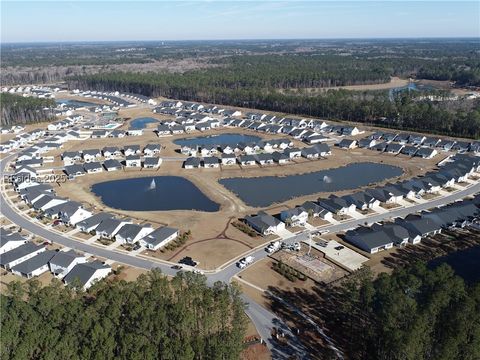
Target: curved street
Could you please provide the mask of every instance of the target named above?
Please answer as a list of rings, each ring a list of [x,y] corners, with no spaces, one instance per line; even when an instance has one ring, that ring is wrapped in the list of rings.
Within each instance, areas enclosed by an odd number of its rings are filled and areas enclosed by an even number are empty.
[[[127,253],[90,244],[71,238],[45,228],[30,218],[17,212],[11,205],[4,193],[2,183],[1,200],[1,213],[13,223],[31,233],[54,243],[99,257],[108,259],[134,267],[145,269],[159,268],[164,274],[174,276],[178,270],[171,269],[172,263],[167,262]],[[247,305],[246,312],[276,359],[285,359],[294,354],[305,354],[305,350],[297,339],[281,321],[272,313],[243,294],[243,298]],[[404,217],[410,214],[447,204],[480,192],[480,181],[475,184],[442,197],[420,204],[393,209],[386,213],[374,214],[361,219],[354,219],[331,225],[323,226],[317,229],[334,233],[344,231],[366,223],[375,223],[397,217]],[[243,271],[236,266],[237,258],[212,271],[205,272],[207,283],[211,285],[218,281],[229,283],[232,277]],[[274,327],[283,329],[285,333],[289,335],[291,340],[288,347],[279,347],[271,337],[271,332]],[[252,255],[257,260],[265,258],[268,254],[262,245],[240,256]],[[310,231],[306,231],[283,240],[284,242],[291,243],[308,239]],[[0,168],[2,175],[6,174],[5,170],[7,164],[16,154],[12,154],[0,161]]]

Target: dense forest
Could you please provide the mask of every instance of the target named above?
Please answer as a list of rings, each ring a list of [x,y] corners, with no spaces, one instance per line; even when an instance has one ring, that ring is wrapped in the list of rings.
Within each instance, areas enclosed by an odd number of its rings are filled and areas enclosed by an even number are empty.
[[[394,128],[474,138],[480,138],[480,102],[471,100],[468,105],[456,101],[434,102],[427,100],[420,100],[413,94],[402,92],[392,100],[387,91],[364,91],[331,90],[312,96],[301,89],[318,86],[355,84],[365,82],[383,82],[388,75],[384,68],[369,68],[367,63],[358,63],[358,69],[350,67],[340,60],[329,62],[329,66],[319,65],[316,59],[311,58],[307,60],[293,57],[270,58],[257,56],[246,62],[243,56],[229,65],[203,70],[188,71],[182,74],[158,73],[105,73],[87,76],[77,76],[69,78],[69,87],[76,88],[124,91],[184,100],[197,101],[318,117],[326,119],[353,121]],[[277,88],[296,88],[301,90],[294,94],[278,92]]]
[[[35,280],[26,284],[14,283],[9,286],[9,295],[1,295],[1,338],[0,358],[5,359],[123,359],[136,360],[159,359],[238,359],[243,347],[242,343],[246,327],[246,317],[244,313],[244,304],[240,298],[238,289],[231,285],[217,284],[211,288],[206,285],[204,277],[189,273],[178,274],[171,282],[157,271],[152,271],[147,275],[143,275],[135,282],[116,281],[99,283],[84,293],[57,283],[41,288]]]
[[[388,80],[389,76],[396,76],[454,81],[461,86],[480,86],[480,74],[479,45],[477,39],[437,39],[405,40],[400,39],[384,40],[363,39],[355,40],[311,40],[190,41],[168,41],[44,44],[1,44],[2,59],[0,79],[3,85],[12,85],[25,83],[52,82],[63,80],[67,76],[120,71],[149,72],[163,71],[180,73],[201,68],[238,66],[238,59],[252,70],[254,66],[267,67],[268,73],[276,66],[282,67],[296,58],[301,65],[300,71],[305,69],[301,63],[310,63],[311,70],[304,79],[300,79],[299,83],[310,81],[317,86],[330,86],[334,84],[374,83]],[[332,69],[336,69],[332,78],[327,76]],[[264,58],[272,61],[265,63]]]
[[[382,274],[373,282],[369,276],[360,277],[343,285],[339,295],[342,305],[338,308],[336,332],[342,331],[341,336],[348,340],[347,351],[351,359],[434,360],[474,360],[480,358],[480,283],[468,288],[461,278],[457,277],[449,266],[443,265],[430,271],[425,264],[419,263],[407,269],[395,270],[392,275]]]
[[[17,95],[6,93],[0,93],[0,101],[1,115],[0,124],[3,126],[7,126],[17,124],[26,124],[52,120],[55,118],[54,114],[52,110],[56,105],[54,100],[31,97],[24,97]]]

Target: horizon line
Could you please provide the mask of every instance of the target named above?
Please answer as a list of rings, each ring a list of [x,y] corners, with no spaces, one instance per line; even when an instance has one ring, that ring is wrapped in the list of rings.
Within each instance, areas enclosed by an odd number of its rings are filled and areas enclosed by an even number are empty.
[[[480,39],[480,36],[409,36],[395,36],[393,37],[329,37],[295,38],[243,38],[221,39],[208,38],[202,39],[169,39],[171,40],[163,39],[147,40],[143,39],[119,40],[44,40],[18,41],[0,41],[0,45],[31,44],[53,44],[57,43],[61,44],[72,43],[114,43],[137,42],[202,42],[225,41],[301,41],[324,40],[423,40],[458,39]]]

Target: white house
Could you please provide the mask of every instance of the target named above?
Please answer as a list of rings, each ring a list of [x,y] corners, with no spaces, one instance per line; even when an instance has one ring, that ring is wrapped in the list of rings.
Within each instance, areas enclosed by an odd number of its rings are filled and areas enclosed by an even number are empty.
[[[71,271],[75,265],[86,262],[87,261],[86,257],[82,255],[77,253],[73,249],[68,251],[58,251],[52,258],[49,262],[50,271],[54,274],[53,275],[59,278],[63,277]]]
[[[148,235],[139,240],[140,244],[150,250],[154,251],[166,245],[177,238],[179,233],[178,229],[167,227],[161,227],[148,234]]]
[[[141,161],[140,156],[133,155],[131,156],[127,156],[126,159],[126,167],[141,167]]]
[[[235,165],[236,163],[236,156],[233,154],[222,154],[221,159],[222,165]]]
[[[25,277],[30,278],[41,275],[49,270],[49,266],[48,263],[55,254],[55,251],[48,250],[41,252],[34,256],[10,268],[13,274]]]
[[[31,242],[28,242],[7,252],[3,253],[0,259],[0,266],[5,269],[9,269],[20,263],[29,259],[46,250],[45,246],[37,245]]]
[[[77,264],[72,269],[64,278],[63,281],[67,284],[71,285],[76,283],[80,286],[85,290],[91,287],[95,282],[100,280],[108,276],[111,271],[111,267],[97,260],[96,261]]]
[[[250,226],[261,234],[264,235],[272,234],[285,229],[285,223],[268,214],[261,210],[257,215],[251,216],[245,216],[245,222]]]
[[[127,224],[122,226],[119,230],[115,236],[116,241],[120,241],[121,243],[125,243],[132,244],[154,231],[154,229],[150,227],[144,227],[137,224]]]
[[[11,232],[8,230],[1,228],[0,229],[0,254],[3,254],[20,246],[26,243],[27,239],[23,237],[20,233],[16,232]]]
[[[281,220],[285,223],[291,226],[304,226],[306,223],[308,219],[308,212],[302,207],[295,207],[297,208],[282,211],[280,214]]]

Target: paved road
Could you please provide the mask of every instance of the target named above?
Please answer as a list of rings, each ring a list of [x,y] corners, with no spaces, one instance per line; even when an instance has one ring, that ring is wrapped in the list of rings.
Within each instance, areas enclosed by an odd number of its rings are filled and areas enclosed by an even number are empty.
[[[175,275],[176,270],[171,269],[171,265],[131,255],[85,243],[79,240],[72,239],[47,229],[33,222],[29,219],[17,213],[4,198],[2,192],[1,201],[1,211],[4,216],[14,223],[31,233],[67,247],[135,267],[146,269],[159,268],[167,275]],[[293,354],[300,354],[306,356],[304,350],[295,336],[289,333],[288,328],[272,313],[244,295],[242,296],[248,305],[246,312],[253,322],[263,339],[267,339],[267,345],[276,359],[286,359]],[[403,217],[409,214],[446,204],[480,192],[480,181],[468,188],[431,201],[406,208],[398,208],[386,213],[372,215],[367,218],[350,220],[338,224],[330,225],[321,228],[322,231],[328,231],[334,233],[348,230],[366,222],[371,223],[383,221],[395,217]],[[234,262],[223,269],[211,274],[206,274],[209,286],[217,281],[228,282],[241,271]],[[288,347],[279,346],[270,336],[271,329],[274,327],[283,328],[285,332],[292,337]],[[283,242],[291,243],[308,239],[309,231],[305,232],[288,238]],[[264,249],[260,248],[249,254],[255,257],[256,261],[269,256]],[[13,158],[14,154],[1,160],[0,169],[3,175],[7,162]]]

